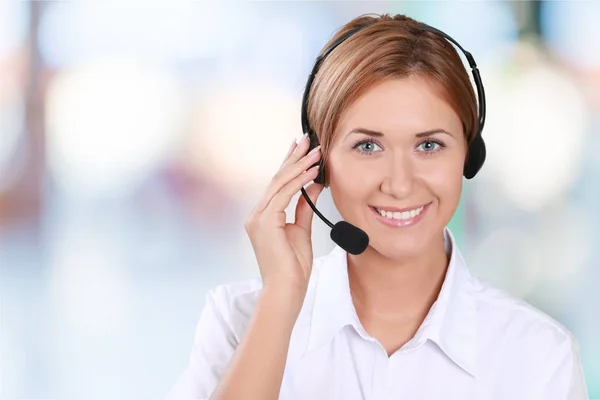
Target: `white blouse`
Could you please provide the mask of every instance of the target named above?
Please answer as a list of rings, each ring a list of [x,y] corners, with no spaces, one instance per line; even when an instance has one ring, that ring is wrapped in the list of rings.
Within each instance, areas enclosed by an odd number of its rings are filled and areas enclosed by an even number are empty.
[[[329,254],[315,259],[308,292],[292,334],[280,395],[280,400],[384,400],[388,399],[527,400],[583,400],[588,398],[576,341],[565,327],[525,302],[514,298],[470,274],[449,230],[445,230],[447,249],[452,254],[440,295],[413,339],[389,357],[383,347],[365,331],[356,314],[349,290],[346,253],[338,246]],[[167,400],[209,399],[227,366],[247,326],[261,287],[261,279],[257,279],[219,286],[209,292],[196,331],[195,339],[187,367],[168,395]]]

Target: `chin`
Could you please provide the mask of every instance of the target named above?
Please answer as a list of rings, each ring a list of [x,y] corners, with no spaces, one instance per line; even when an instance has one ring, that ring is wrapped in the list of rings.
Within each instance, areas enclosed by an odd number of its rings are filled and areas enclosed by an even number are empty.
[[[421,256],[426,252],[430,242],[431,237],[425,237],[421,235],[398,235],[398,238],[393,235],[388,235],[385,237],[375,235],[369,238],[371,239],[370,247],[375,251],[384,257],[391,260],[403,260],[417,258]]]

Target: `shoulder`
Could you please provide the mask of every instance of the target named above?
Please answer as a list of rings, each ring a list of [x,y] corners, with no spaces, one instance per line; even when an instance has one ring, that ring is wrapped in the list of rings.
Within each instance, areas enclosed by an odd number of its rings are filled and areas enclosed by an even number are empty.
[[[480,314],[489,316],[489,322],[496,324],[501,324],[508,329],[518,329],[521,334],[528,332],[537,333],[543,332],[549,335],[558,338],[565,338],[571,335],[568,329],[562,324],[538,308],[526,301],[511,294],[506,291],[492,285],[486,281],[472,276],[472,284],[474,297]]]
[[[562,324],[545,312],[526,301],[508,292],[473,274],[468,267],[449,230],[447,230],[448,240],[455,252],[453,256],[457,266],[457,275],[461,284],[461,298],[466,300],[469,310],[476,309],[476,320],[479,339],[485,342],[487,340],[491,341],[490,347],[500,343],[505,346],[513,346],[518,347],[531,344],[531,351],[538,349],[549,349],[558,347],[575,345],[575,341],[570,331]]]
[[[546,313],[527,302],[491,285],[480,279],[472,278],[473,295],[477,308],[479,361],[492,376],[510,376],[517,380],[522,380],[525,386],[544,393],[529,398],[562,398],[582,399],[587,398],[587,392],[578,343],[571,332],[561,323]]]
[[[548,314],[528,302],[513,295],[479,278],[472,277],[471,281],[477,310],[480,339],[491,346],[496,346],[501,343],[504,351],[515,352],[535,358],[547,360],[553,356],[558,357],[567,357],[578,350],[577,343],[569,329]]]

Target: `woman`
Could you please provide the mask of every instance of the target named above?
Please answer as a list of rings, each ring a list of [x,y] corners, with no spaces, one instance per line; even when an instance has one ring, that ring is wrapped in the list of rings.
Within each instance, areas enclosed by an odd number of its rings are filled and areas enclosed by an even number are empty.
[[[565,328],[534,308],[471,276],[447,226],[460,200],[463,174],[483,122],[482,110],[458,53],[447,39],[406,16],[359,17],[342,28],[326,48],[340,38],[344,38],[324,59],[307,93],[307,117],[321,145],[309,152],[310,142],[306,136],[293,144],[263,197],[245,224],[261,273],[261,279],[220,286],[210,292],[198,326],[189,365],[170,395],[169,399],[508,399],[587,399],[587,395],[575,340]],[[294,224],[286,224],[285,210],[294,195],[312,181],[305,191],[314,204],[323,187],[329,186],[334,203],[344,220],[364,230],[370,239],[366,248],[353,254],[337,246],[330,254],[313,260],[311,237],[312,210],[302,196],[297,203]]]

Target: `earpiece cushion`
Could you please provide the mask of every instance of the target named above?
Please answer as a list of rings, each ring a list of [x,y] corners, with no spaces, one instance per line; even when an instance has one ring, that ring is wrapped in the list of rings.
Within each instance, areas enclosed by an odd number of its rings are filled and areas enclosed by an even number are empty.
[[[479,171],[483,165],[485,161],[486,157],[486,148],[485,143],[481,135],[479,133],[470,145],[469,148],[467,158],[465,163],[464,168],[463,174],[466,179],[472,179]]]

